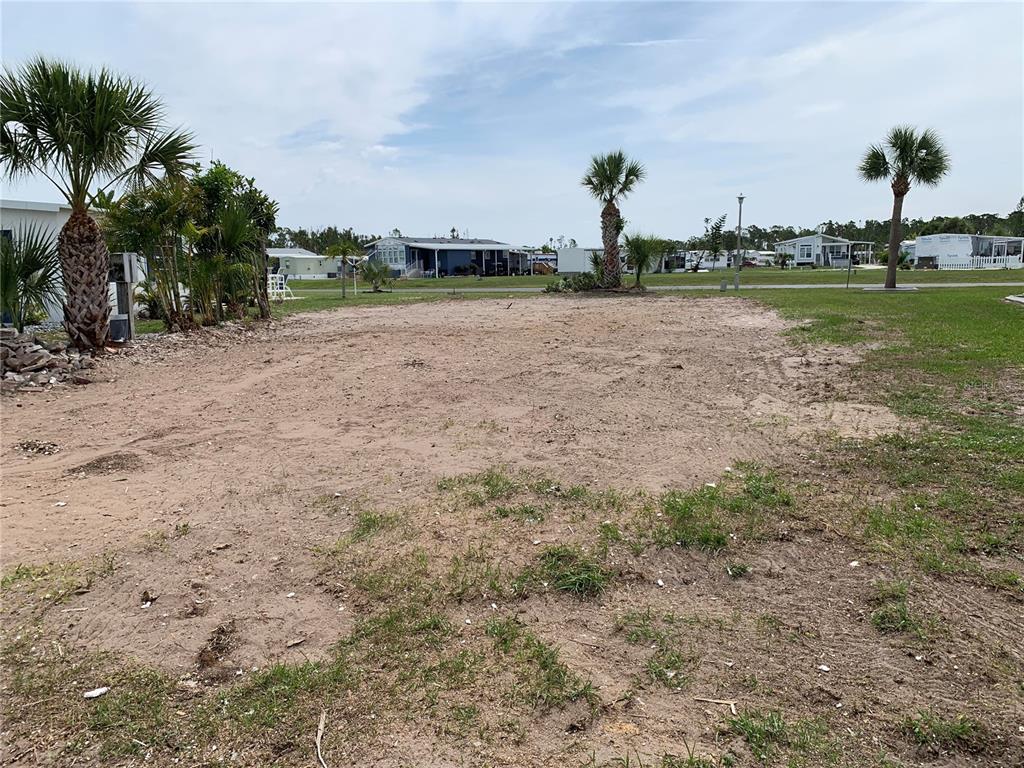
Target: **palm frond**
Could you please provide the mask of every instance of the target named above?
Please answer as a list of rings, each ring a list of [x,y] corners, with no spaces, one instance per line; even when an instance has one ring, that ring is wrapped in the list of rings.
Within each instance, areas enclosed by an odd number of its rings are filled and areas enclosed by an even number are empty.
[[[122,182],[149,183],[162,175],[179,173],[195,148],[191,134],[183,131],[165,132],[163,125],[164,109],[151,90],[127,77],[118,76],[107,70],[83,71],[66,62],[39,56],[16,68],[6,68],[0,78],[0,110],[3,114],[3,128],[0,134],[0,163],[7,178],[41,174],[50,180],[73,206],[85,206],[94,195],[95,186],[103,190]]]
[[[886,143],[890,152],[890,164],[897,176],[909,177],[917,157],[918,139],[915,129],[909,125],[897,125],[891,129],[886,139]]]
[[[642,164],[628,158],[621,149],[602,155],[597,155],[592,158],[590,167],[580,183],[591,192],[593,197],[605,203],[614,202],[628,194],[636,185],[644,179],[646,172]]]
[[[860,177],[867,181],[877,181],[886,179],[890,176],[891,170],[889,160],[883,147],[879,145],[871,145],[863,157],[858,170]]]
[[[937,185],[943,176],[948,173],[950,165],[950,158],[937,132],[932,129],[925,129],[918,139],[916,160],[911,175],[914,180],[920,183],[931,186]]]

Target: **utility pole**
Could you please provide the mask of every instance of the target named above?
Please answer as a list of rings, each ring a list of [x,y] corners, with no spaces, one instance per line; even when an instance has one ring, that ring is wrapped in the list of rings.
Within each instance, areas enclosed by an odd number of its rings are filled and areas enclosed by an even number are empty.
[[[736,254],[734,258],[734,265],[735,269],[734,276],[734,288],[738,291],[740,287],[740,273],[742,265],[741,247],[742,241],[742,206],[745,198],[742,192],[738,197],[739,210],[737,230],[736,250]]]

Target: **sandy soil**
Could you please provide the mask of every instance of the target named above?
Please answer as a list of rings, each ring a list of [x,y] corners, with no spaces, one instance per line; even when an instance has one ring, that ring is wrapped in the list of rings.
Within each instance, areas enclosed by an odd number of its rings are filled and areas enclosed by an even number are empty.
[[[232,668],[317,657],[352,628],[361,608],[327,587],[313,552],[351,529],[354,509],[409,509],[422,519],[440,478],[502,465],[601,488],[688,488],[718,477],[738,460],[799,462],[807,450],[832,435],[871,436],[900,426],[890,412],[854,399],[843,373],[854,358],[848,350],[797,351],[780,333],[790,325],[773,313],[734,299],[536,299],[383,306],[297,316],[274,329],[147,345],[101,364],[94,384],[3,399],[2,565],[83,562],[109,554],[117,559],[117,571],[43,620],[71,646],[115,650],[178,675],[188,675],[220,626],[233,625]],[[823,571],[808,564],[803,542],[752,554],[753,568],[768,575],[756,600],[769,600],[792,632],[816,638],[796,651],[806,685],[831,706],[838,695],[816,668],[837,646],[870,660],[872,644],[842,628],[850,621],[864,622],[845,597],[864,592],[865,574],[842,567],[811,605],[807,585],[821,583]],[[590,673],[611,701],[623,680],[604,679],[621,649],[610,644],[597,660],[586,637],[615,635],[609,617],[632,600],[627,586],[597,615],[575,605],[568,616],[547,597],[532,598],[523,609],[548,637],[558,637],[567,660]],[[709,574],[700,554],[669,554],[643,565],[642,582],[663,578],[673,589],[646,594],[665,606],[735,616],[739,603],[716,602],[728,583]],[[666,750],[684,723],[708,719],[707,706],[687,699],[670,710],[644,744]],[[594,742],[609,751],[627,745],[639,719],[616,715],[603,721]],[[876,706],[870,682],[920,674],[893,667],[891,660],[865,672],[858,706]],[[827,536],[811,549],[831,563],[844,565],[858,556]],[[785,688],[789,659],[769,655],[761,672]],[[725,663],[742,655],[743,634],[734,633],[736,644],[702,649]],[[706,695],[714,699],[725,675],[740,678],[730,665],[707,679]],[[55,443],[55,454],[26,453],[17,446],[27,440]],[[450,524],[435,531],[439,546],[464,546]],[[975,690],[950,684],[944,699],[967,698]],[[666,706],[666,694],[651,694],[652,706]],[[972,594],[964,593],[964,613],[974,611]],[[142,608],[143,592],[157,600]],[[562,534],[541,530],[548,542]]]
[[[828,434],[867,435],[896,427],[895,418],[876,406],[831,401],[842,386],[842,365],[852,360],[849,350],[796,351],[779,333],[790,326],[773,313],[734,299],[572,299],[553,298],[386,306],[297,316],[274,330],[165,341],[104,362],[91,386],[24,394],[4,401],[2,543],[3,572],[17,564],[80,561],[108,552],[125,552],[116,585],[83,595],[68,634],[88,646],[128,650],[145,662],[187,669],[212,629],[231,618],[244,625],[245,647],[235,654],[240,665],[317,652],[350,627],[330,597],[309,589],[316,572],[309,549],[335,539],[337,522],[315,502],[339,494],[354,509],[370,499],[375,506],[413,505],[429,497],[439,478],[500,466],[532,470],[600,488],[686,488],[717,477],[736,460],[796,459],[802,443]],[[55,443],[60,449],[50,456],[18,451],[25,440]],[[164,539],[185,523],[191,533],[181,546],[165,552]],[[158,610],[139,611],[139,597],[145,589],[159,596]],[[298,652],[282,650],[299,631],[309,638]]]

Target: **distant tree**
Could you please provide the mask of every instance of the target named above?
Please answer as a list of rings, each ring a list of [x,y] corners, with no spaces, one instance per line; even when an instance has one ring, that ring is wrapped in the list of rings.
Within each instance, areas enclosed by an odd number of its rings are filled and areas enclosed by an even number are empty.
[[[166,129],[163,109],[159,99],[144,85],[106,70],[86,72],[59,60],[37,57],[18,69],[5,69],[0,81],[0,163],[7,178],[41,175],[53,183],[71,206],[71,214],[57,238],[65,290],[64,309],[65,328],[73,345],[85,349],[103,347],[108,337],[110,305],[108,287],[109,252],[102,232],[88,209],[100,193],[148,185],[162,176],[182,175],[189,168],[194,147],[193,136],[186,131]]]
[[[1008,234],[1020,237],[1024,237],[1024,196],[1022,196],[1016,208],[1008,217]]]
[[[349,273],[354,261],[363,254],[362,248],[353,241],[346,241],[329,246],[326,250],[326,254],[339,259],[341,280],[342,298],[346,298],[346,274]],[[374,259],[372,261],[383,264],[384,262]]]
[[[621,283],[621,266],[619,255],[618,241],[624,225],[617,203],[626,197],[646,176],[646,170],[642,164],[627,157],[623,151],[618,150],[607,154],[593,156],[589,170],[580,183],[590,191],[591,195],[602,203],[601,220],[602,241],[604,248],[604,269],[600,286],[606,288],[618,288]]]
[[[401,238],[402,234],[400,229],[396,227],[390,231],[389,236],[395,238]]]
[[[574,238],[570,238],[568,242],[568,247],[571,248],[577,248],[577,242]]]
[[[928,128],[920,133],[910,126],[901,125],[892,129],[883,143],[869,147],[859,167],[860,176],[867,181],[889,180],[893,195],[893,204],[888,243],[888,261],[885,288],[895,288],[901,238],[903,200],[910,190],[912,182],[932,186],[937,185],[949,169],[949,157],[937,133]]]
[[[716,219],[704,218],[705,232],[702,244],[702,252],[690,270],[696,272],[700,269],[701,260],[705,257],[712,261],[713,265],[717,265],[723,249],[723,231],[727,217],[725,213]]]

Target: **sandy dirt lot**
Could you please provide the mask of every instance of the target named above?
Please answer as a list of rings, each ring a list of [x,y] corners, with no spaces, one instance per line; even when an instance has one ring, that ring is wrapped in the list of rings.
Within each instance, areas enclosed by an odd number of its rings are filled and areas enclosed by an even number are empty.
[[[9,605],[8,627],[32,617],[67,649],[110,650],[180,679],[220,685],[206,665],[233,679],[273,662],[319,659],[375,608],[344,566],[324,568],[323,552],[352,531],[360,511],[381,509],[416,522],[414,531],[356,549],[363,565],[433,548],[446,561],[480,540],[506,550],[505,570],[527,563],[532,547],[577,539],[581,519],[555,513],[527,533],[511,527],[475,530],[475,512],[461,514],[437,489],[439,480],[494,468],[593,488],[659,493],[715,481],[740,461],[798,465],[815,447],[837,436],[868,437],[901,427],[886,409],[858,402],[845,373],[855,358],[848,350],[799,351],[780,334],[790,326],[773,313],[737,299],[615,299],[483,300],[362,308],[293,317],[270,330],[152,343],[102,362],[94,383],[3,399],[2,565],[4,574],[21,564],[108,562],[107,572],[57,606]],[[879,655],[850,596],[860,594],[872,574],[845,567],[859,556],[825,529],[797,534],[780,530],[772,547],[747,552],[749,564],[766,578],[740,596],[726,596],[730,581],[702,555],[681,553],[642,558],[623,553],[618,562],[632,576],[593,612],[592,606],[538,593],[513,610],[597,684],[606,714],[585,734],[566,736],[569,714],[533,720],[526,745],[488,742],[464,752],[442,734],[406,724],[387,734],[375,731],[335,764],[389,749],[379,764],[415,763],[432,749],[440,764],[553,764],[597,750],[606,759],[627,749],[678,750],[681,737],[712,744],[721,706],[693,700],[735,698],[727,689],[744,675],[758,674],[795,701],[835,708],[911,707],[925,699],[997,701],[975,681],[942,680],[949,668],[927,668],[895,650]],[[693,696],[650,691],[632,711],[611,711],[631,689],[630,655],[638,652],[617,635],[614,617],[637,606],[641,598],[661,609],[701,613],[705,621],[733,627],[725,640],[708,630],[689,638],[703,660]],[[482,594],[449,607],[449,619],[467,633],[500,607]],[[753,619],[769,610],[784,619],[776,631],[801,638],[794,646],[759,636]],[[30,440],[55,444],[52,456],[26,452],[18,446]],[[308,764],[308,752],[287,753],[284,764]],[[965,590],[961,611],[977,611],[977,597]],[[840,675],[820,671],[840,657],[846,665]],[[989,632],[1006,633],[1004,618],[983,624]],[[217,663],[203,665],[212,646]]]

